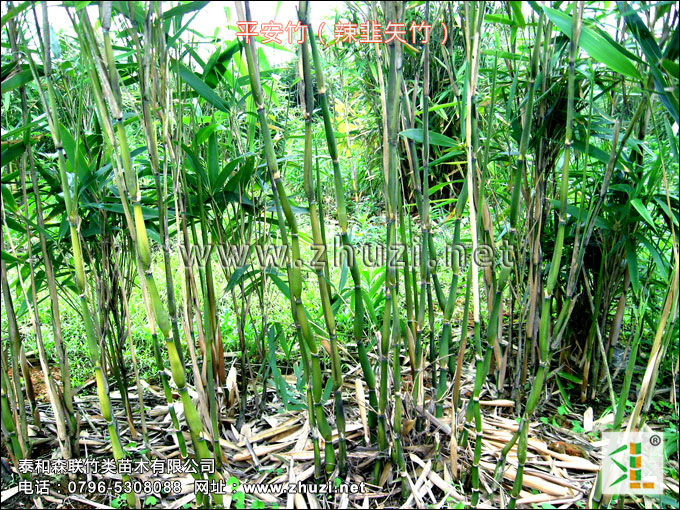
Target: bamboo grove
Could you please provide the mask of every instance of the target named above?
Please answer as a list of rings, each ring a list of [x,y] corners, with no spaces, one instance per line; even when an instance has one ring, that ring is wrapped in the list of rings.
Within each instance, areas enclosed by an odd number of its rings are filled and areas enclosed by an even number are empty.
[[[389,495],[388,504],[422,504],[413,453],[416,445],[431,447],[432,469],[456,487],[453,504],[515,507],[522,496],[531,430],[558,407],[609,409],[612,430],[638,431],[652,419],[653,405],[670,384],[670,402],[677,417],[678,331],[678,7],[674,4],[571,2],[348,2],[341,16],[358,26],[376,21],[386,28],[384,45],[334,40],[312,23],[315,3],[302,1],[295,8],[296,38],[288,64],[277,68],[267,61],[262,37],[204,38],[192,25],[208,2],[4,2],[2,18],[2,445],[13,465],[41,455],[34,433],[52,435],[60,459],[87,456],[80,439],[92,423],[82,412],[82,388],[71,380],[82,349],[106,432],[107,454],[118,462],[130,456],[128,443],[145,444],[144,457],[164,456],[153,447],[149,400],[160,395],[169,416],[164,434],[183,460],[214,461],[215,471],[191,475],[215,483],[239,476],[229,438],[269,411],[302,414],[316,482],[358,475]],[[517,427],[494,456],[483,447],[488,400],[506,402]],[[235,2],[233,31],[253,26],[254,4]],[[199,491],[196,507],[230,506],[232,496]],[[598,474],[588,488],[588,507],[609,506]],[[381,264],[369,265],[361,251],[369,237],[384,248]],[[71,35],[56,34],[50,18],[57,8],[68,17]],[[140,508],[147,494],[129,490],[124,496],[127,506]],[[266,256],[264,265],[232,251],[235,245]],[[37,358],[45,395],[37,391],[29,354]],[[387,26],[397,23],[416,29],[388,40]],[[282,248],[280,260],[269,258],[271,246]],[[207,58],[199,50],[206,41],[213,48]],[[150,395],[151,373],[159,390]]]

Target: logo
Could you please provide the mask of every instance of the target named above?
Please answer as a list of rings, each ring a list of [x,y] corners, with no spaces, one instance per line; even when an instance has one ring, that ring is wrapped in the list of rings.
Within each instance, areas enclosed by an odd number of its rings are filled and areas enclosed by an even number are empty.
[[[606,495],[633,494],[639,494],[654,495],[663,493],[663,437],[661,432],[603,432],[604,445],[602,471],[602,493]]]

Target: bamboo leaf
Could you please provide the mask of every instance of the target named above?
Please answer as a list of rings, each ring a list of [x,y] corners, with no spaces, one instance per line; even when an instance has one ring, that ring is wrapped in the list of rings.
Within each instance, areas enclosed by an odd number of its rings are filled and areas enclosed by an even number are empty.
[[[671,61],[667,59],[664,59],[661,63],[662,67],[671,75],[678,80],[679,76],[679,64],[676,62]]]
[[[652,218],[650,214],[640,199],[634,199],[630,201],[634,207],[640,214],[647,223],[651,226],[654,231],[656,228]]]
[[[8,10],[6,14],[2,16],[1,21],[3,28],[5,24],[12,19],[29,7],[34,3],[31,1],[26,1],[13,8]]]
[[[272,280],[281,291],[285,295],[288,300],[290,300],[290,290],[288,285],[276,274],[272,272],[266,272]]]
[[[661,273],[666,282],[668,278],[668,265],[661,255],[658,250],[647,237],[639,233],[635,233],[636,237],[645,247],[652,257],[657,267]]]
[[[429,141],[430,145],[434,145],[448,147],[459,147],[460,143],[445,135],[431,131],[429,131]],[[403,131],[399,134],[417,142],[418,143],[423,143],[423,133],[421,129],[412,128]]]
[[[677,87],[669,90],[667,81],[660,70],[659,65],[662,58],[662,53],[655,39],[645,24],[635,11],[631,9],[626,2],[618,1],[619,9],[633,35],[640,45],[650,65],[650,69],[659,98],[676,122],[679,122],[679,108],[677,96],[672,93]]]
[[[31,70],[26,70],[17,73],[6,79],[2,81],[1,89],[1,93],[3,94],[26,84],[33,80],[33,76]]]
[[[67,162],[71,167],[71,171],[78,176],[79,181],[83,181],[89,168],[82,151],[82,146],[76,144],[76,142],[70,131],[62,124],[59,125],[63,147],[67,157]]]
[[[8,216],[5,216],[5,221],[10,229],[21,233],[25,233],[27,231],[26,230],[22,225],[12,218]]]
[[[577,384],[581,384],[582,383],[582,379],[565,372],[560,371],[557,375],[564,379],[568,380]]]
[[[244,187],[250,179],[253,173],[255,160],[251,155],[246,160],[241,166],[237,174],[233,176],[225,186],[225,191],[236,191],[239,185]],[[239,160],[234,160],[238,163]]]
[[[183,3],[163,13],[163,19],[169,19],[179,15],[180,19],[184,14],[202,9],[206,5],[210,2],[208,1],[192,1]]]
[[[237,159],[227,163],[216,179],[213,185],[213,189],[216,191],[220,190],[224,184],[227,178],[230,176],[234,169],[238,164],[240,160]],[[225,191],[233,191],[233,189],[227,189],[229,186],[225,187]],[[240,172],[234,177],[234,179],[238,177]]]
[[[4,260],[11,263],[22,263],[22,264],[26,262],[25,260],[14,256],[3,250],[1,250],[0,253],[0,257]]]
[[[222,51],[218,50],[213,53],[204,67],[203,74],[203,78],[210,87],[216,87],[220,80],[223,74],[228,73],[227,65],[235,53],[237,53],[240,49],[241,42],[237,39],[228,46],[226,50]]]
[[[181,63],[178,63],[179,74],[182,80],[188,84],[192,88],[203,98],[219,110],[229,114],[229,111],[225,103],[202,79]]]
[[[105,210],[111,212],[122,215],[124,214],[124,210],[122,204],[118,203],[96,203],[92,202],[83,206],[85,208],[89,208]],[[141,208],[143,216],[145,220],[150,219],[158,219],[158,210],[143,206]],[[172,216],[172,211],[168,210],[169,216]]]
[[[522,10],[522,2],[509,2],[513,12],[513,18],[515,22],[520,28],[524,28],[526,25],[525,19]]]
[[[1,193],[3,204],[10,210],[14,212],[18,211],[18,207],[14,198],[9,188],[4,184],[0,184]]]
[[[241,266],[234,271],[231,276],[227,284],[225,292],[227,293],[232,290],[235,285],[242,279],[250,264],[245,264],[247,265]]]
[[[484,19],[486,22],[495,23],[499,23],[505,25],[512,26],[516,26],[516,21],[512,19],[505,16],[496,15],[490,14],[485,14]]]
[[[218,124],[213,123],[208,125],[201,128],[196,134],[195,146],[199,145],[206,141],[211,134],[218,128]]]
[[[592,58],[608,67],[614,71],[631,78],[641,79],[641,77],[637,69],[633,63],[612,44],[590,27],[583,25],[579,40],[579,46],[585,50]],[[572,21],[572,17],[565,13],[542,5],[542,7],[547,16],[560,31],[571,39]]]
[[[23,141],[19,141],[21,142],[11,144],[8,148],[2,151],[0,158],[2,167],[10,163],[18,157],[24,153],[26,147]],[[3,177],[4,182],[8,180],[6,174]]]
[[[591,142],[587,147],[587,152],[589,156],[599,161],[605,165],[608,165],[610,157],[608,153],[597,147]],[[573,142],[573,147],[577,150],[582,153],[586,153],[586,143],[583,141],[576,138]],[[624,168],[619,158],[616,162],[615,167],[621,170],[625,169]]]
[[[182,148],[188,157],[187,160],[192,168],[201,179],[205,185],[209,185],[208,177],[202,163],[193,150],[186,145],[182,144]]]
[[[650,31],[642,20],[632,8],[624,1],[617,2],[620,11],[631,31],[640,44],[650,64],[655,65],[661,59],[662,53]]]

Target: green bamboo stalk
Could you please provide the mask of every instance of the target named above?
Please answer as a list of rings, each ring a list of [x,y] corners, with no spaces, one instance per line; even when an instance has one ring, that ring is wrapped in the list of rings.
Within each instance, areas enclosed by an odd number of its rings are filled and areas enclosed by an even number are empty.
[[[577,2],[575,6],[572,27],[569,57],[567,114],[560,194],[559,221],[556,240],[552,259],[543,297],[539,333],[539,365],[534,383],[526,404],[523,417],[518,432],[519,436],[518,455],[518,466],[510,500],[508,504],[510,508],[514,508],[522,485],[528,433],[529,421],[539,401],[549,366],[549,360],[551,309],[553,294],[557,282],[561,261],[565,230],[569,179],[569,166],[571,162],[571,149],[573,136],[575,63],[578,53],[578,43],[580,35],[583,11],[583,2]]]
[[[313,372],[312,359],[306,341],[302,333],[302,328],[297,316],[295,297],[290,293],[290,299],[291,311],[293,318],[297,337],[300,348],[305,384],[308,415],[313,446],[314,454],[315,480],[322,480],[322,466],[319,441],[319,434],[314,411],[314,401],[312,391],[312,370]],[[282,239],[287,253],[289,245],[284,215],[279,196],[274,182],[270,173],[270,178],[272,186],[272,191]],[[287,256],[286,263],[287,272],[290,282],[291,269],[290,258]]]
[[[13,412],[6,413],[3,407],[3,421],[10,435],[10,444],[15,457],[19,460],[26,457],[29,451],[26,410],[24,395],[21,383],[21,375],[27,380],[19,367],[19,360],[21,349],[21,340],[13,302],[9,287],[9,280],[5,260],[3,257],[0,261],[0,275],[5,313],[7,317],[7,323],[11,356],[12,380],[13,386],[9,385],[10,378],[6,377],[2,380],[8,384],[8,393],[11,392],[13,406],[18,412],[18,424],[14,425]],[[5,215],[4,202],[0,206],[2,213],[3,227],[5,223]],[[5,252],[4,235],[0,240],[0,249]],[[8,397],[3,386],[3,405]],[[5,355],[1,356],[5,370]],[[12,421],[11,427],[8,421]]]
[[[259,73],[259,68],[254,40],[245,43],[247,64],[249,73],[251,89],[257,112],[263,140],[265,157],[270,178],[274,183],[276,190],[275,199],[278,198],[284,216],[291,232],[292,258],[293,262],[289,270],[289,281],[290,291],[295,303],[295,313],[294,318],[299,323],[301,335],[306,343],[310,353],[311,365],[312,392],[315,420],[319,431],[325,442],[325,463],[327,472],[332,473],[336,466],[335,453],[332,442],[332,431],[326,419],[321,401],[323,389],[319,350],[312,330],[308,321],[305,309],[301,299],[302,284],[301,263],[298,227],[279,171],[270,131],[268,125]],[[239,19],[243,21],[250,21],[250,16],[248,4],[244,5],[237,1],[236,6]],[[285,228],[284,224],[280,221],[279,226],[283,233]]]
[[[24,457],[23,449],[19,441],[18,429],[15,425],[12,412],[10,408],[8,399],[4,387],[2,387],[0,398],[3,431],[6,435],[7,439],[8,450],[17,469],[18,469],[19,463]],[[4,358],[3,357],[2,369],[3,381],[9,381],[9,377],[5,368]]]
[[[136,28],[136,18],[132,18],[133,28],[130,32],[135,43],[140,80],[140,88],[142,99],[143,124],[156,190],[156,195],[159,213],[159,233],[162,240],[163,259],[167,292],[168,308],[173,336],[182,362],[184,365],[183,355],[179,341],[180,337],[177,316],[173,276],[170,258],[170,244],[168,232],[167,197],[167,175],[168,157],[164,158],[163,186],[161,186],[157,136],[152,114],[156,110],[163,112],[167,103],[166,95],[162,92],[168,89],[167,84],[168,71],[167,52],[165,45],[165,34],[162,30],[161,23],[160,3],[154,2],[152,6],[156,17],[147,16],[144,26],[144,40],[148,42],[142,47]],[[172,400],[169,400],[169,406],[175,432],[182,454],[186,457],[186,445],[181,432]],[[152,72],[152,62],[158,62],[160,69],[160,84],[153,78],[157,75]],[[161,119],[163,134],[167,135],[168,116],[163,114]],[[167,377],[160,362],[159,370],[164,380],[164,390],[167,383]],[[168,154],[168,136],[162,136],[165,154]],[[151,94],[153,87],[162,89],[155,94]],[[160,100],[160,109],[153,101]],[[156,335],[154,349],[155,353],[158,339]],[[156,364],[161,359],[159,350]],[[152,27],[152,18],[155,22]]]
[[[27,376],[18,365],[22,350],[20,334],[11,293],[9,289],[9,276],[7,272],[7,264],[4,258],[0,261],[0,270],[3,301],[7,318],[7,329],[9,336],[9,343],[11,355],[12,375],[12,387],[7,388],[13,392],[12,401],[19,413],[17,427],[13,429],[20,448],[20,458],[24,458],[28,453],[29,449],[28,438],[28,421],[26,417],[26,408],[23,389],[21,385],[21,376],[26,380],[30,380],[30,374]],[[3,226],[5,223],[5,206],[1,203]],[[0,248],[5,251],[4,235],[0,241]]]
[[[408,352],[414,384],[412,390],[413,396],[422,410],[424,399],[422,379],[421,355],[422,351],[422,335],[424,316],[419,313],[422,308],[418,300],[418,289],[417,270],[409,264],[408,255],[409,250],[404,249],[404,282],[407,313],[407,325],[406,329]],[[423,203],[421,177],[419,171],[419,161],[415,141],[404,137],[404,145],[410,167],[411,183],[414,192],[417,212],[423,217]],[[401,100],[402,106],[403,124],[411,129],[415,129],[414,117],[405,84],[402,80]],[[406,234],[406,226],[404,220],[404,207],[399,207],[400,238],[403,246],[409,246]],[[422,262],[422,243],[421,246],[421,258],[419,266],[421,282],[425,280]],[[413,239],[411,215],[408,215],[409,238]],[[416,424],[417,431],[422,429],[422,418],[418,417]]]
[[[216,297],[213,278],[211,257],[214,244],[210,244],[208,237],[208,226],[204,207],[199,212],[203,249],[208,248],[209,252],[204,264],[199,265],[199,271],[203,296],[203,334],[205,339],[204,364],[205,379],[207,384],[208,407],[212,426],[212,444],[217,466],[221,466],[222,460],[221,449],[219,443],[219,423],[217,415],[217,404],[215,396],[215,367],[214,356],[216,349],[214,348],[217,327],[217,312]],[[216,137],[212,134],[209,141],[208,158],[213,160],[217,166]],[[241,410],[241,419],[244,419],[246,396],[246,386],[242,386],[242,392],[243,396]],[[244,368],[244,357],[248,354],[242,339],[241,351],[242,369]],[[203,203],[203,189],[199,186],[198,191],[199,203]],[[246,370],[242,370],[242,384],[247,384]],[[195,313],[199,314],[199,309],[197,305]],[[200,320],[200,315],[196,320]]]
[[[45,229],[42,200],[40,193],[36,168],[31,147],[30,137],[24,137],[27,144],[25,155],[28,165],[33,191],[35,207],[35,215],[38,227],[37,231],[51,304],[53,339],[61,376],[63,391],[55,386],[55,395],[59,400],[59,407],[63,408],[63,414],[66,419],[66,437],[59,440],[70,442],[69,446],[61,446],[63,458],[77,457],[79,453],[79,429],[78,416],[73,407],[73,392],[69,364],[62,336],[61,321],[54,269],[44,233]],[[16,23],[14,19],[9,21],[10,42],[15,60],[18,64],[20,57]],[[30,116],[26,89],[23,85],[19,90],[21,100],[22,122],[26,125],[30,124]],[[26,379],[28,386],[32,391],[32,384],[30,377]],[[25,183],[25,177],[22,177],[22,183]],[[23,158],[21,164],[25,165]]]
[[[94,368],[101,411],[106,422],[111,440],[114,458],[118,461],[125,456],[120,439],[116,418],[112,411],[106,376],[102,369],[98,334],[92,320],[93,315],[87,297],[87,284],[78,229],[80,223],[77,204],[73,199],[76,194],[69,184],[66,172],[66,160],[64,148],[61,142],[60,125],[57,118],[57,105],[52,80],[50,46],[50,33],[46,5],[43,5],[43,29],[44,41],[42,45],[44,60],[44,75],[46,79],[47,95],[40,89],[40,99],[47,116],[51,135],[58,154],[59,173],[69,226],[75,277],[75,284],[79,297],[81,310],[91,362]],[[26,51],[26,57],[36,83],[40,83],[39,75],[30,53]],[[137,505],[137,496],[130,491],[126,496],[129,505]],[[22,40],[23,46],[27,47],[26,41]],[[128,476],[124,474],[123,479],[128,480]]]
[[[301,2],[300,14],[304,16],[303,24],[307,25],[307,33],[310,43],[316,81],[318,100],[322,111],[327,147],[332,162],[337,212],[337,219],[340,226],[340,234],[343,247],[347,254],[347,263],[354,286],[354,314],[353,333],[359,356],[360,363],[368,389],[369,402],[368,421],[371,430],[375,429],[377,419],[375,410],[378,406],[376,391],[376,380],[374,371],[368,357],[368,353],[364,340],[364,307],[359,267],[353,244],[349,237],[344,185],[342,174],[340,168],[338,150],[332,123],[321,56],[314,31],[309,20],[309,6],[307,1]]]
[[[85,10],[80,11],[79,35],[81,39],[81,48],[94,68],[91,72],[94,93],[100,124],[106,125],[107,141],[111,148],[118,150],[121,162],[114,157],[114,169],[122,163],[123,173],[121,180],[125,194],[121,194],[121,200],[124,204],[132,202],[132,218],[128,220],[129,231],[135,242],[137,256],[144,274],[144,281],[153,313],[149,320],[154,320],[164,337],[170,360],[171,372],[184,406],[186,420],[189,427],[197,459],[210,459],[212,455],[206,443],[206,435],[197,410],[187,390],[186,383],[186,375],[178,339],[173,336],[169,315],[161,300],[151,269],[151,254],[141,204],[141,192],[132,163],[127,137],[125,130],[120,100],[120,92],[116,87],[118,82],[109,33],[111,10],[110,2],[103,2],[102,7],[102,16],[101,20],[104,36],[105,55],[108,73],[97,54],[97,45],[89,18]],[[217,505],[222,505],[222,495],[213,493],[213,500]],[[208,474],[210,481],[214,481],[221,477],[219,473]],[[105,96],[111,110],[110,118],[104,103]]]
[[[415,323],[415,315],[413,289],[411,274],[411,267],[409,261],[408,249],[403,249],[403,255],[402,259],[403,265],[404,286],[407,318],[405,328],[407,349],[412,375],[414,374],[415,362],[415,337],[414,333]],[[399,226],[401,245],[405,247],[409,246],[406,230],[405,212],[406,208],[403,203],[403,196],[400,194],[399,221]]]
[[[393,422],[392,453],[393,461],[400,473],[402,485],[402,497],[406,497],[409,487],[401,443],[402,423],[401,381],[400,358],[402,344],[399,315],[397,258],[398,252],[396,248],[397,236],[396,224],[398,216],[400,183],[399,179],[398,130],[402,66],[402,46],[394,40],[388,44],[389,66],[386,107],[387,145],[384,149],[387,153],[386,220],[386,245],[387,251],[386,264],[384,320],[380,342],[381,378],[379,409],[379,449],[386,451],[387,442],[386,431],[386,410],[388,402],[387,374],[388,370],[388,358],[391,346],[393,358]],[[398,2],[385,2],[385,19],[398,23],[403,18],[403,5]]]
[[[453,272],[451,282],[449,289],[449,293],[444,312],[438,359],[439,369],[439,378],[436,390],[436,401],[435,416],[439,418],[443,417],[443,406],[447,384],[447,380],[448,374],[451,370],[454,358],[452,354],[452,330],[451,319],[457,297],[458,280],[460,275],[460,262],[457,257],[453,265]],[[460,241],[460,227],[461,219],[460,215],[466,201],[466,189],[464,186],[459,196],[455,213],[453,245],[457,246]],[[467,326],[465,316],[461,331],[462,335],[466,337]],[[457,394],[458,388],[454,388],[454,403],[457,404]],[[469,303],[469,299],[466,299],[466,303]],[[459,375],[457,380],[460,380]]]
[[[664,351],[663,346],[665,340],[669,340],[672,334],[673,324],[678,318],[678,301],[680,293],[680,258],[678,254],[677,241],[674,240],[672,249],[675,262],[669,279],[669,283],[648,360],[646,369],[641,383],[637,401],[626,426],[626,433],[636,431],[640,425],[641,415],[645,401],[650,397],[650,389]],[[602,491],[602,484],[608,482],[602,479],[600,471],[594,484],[588,500],[588,507],[596,509],[602,507],[607,507],[612,496],[603,496]]]
[[[136,440],[137,434],[128,391],[129,381],[123,358],[123,351],[125,328],[120,322],[119,305],[121,293],[125,295],[125,289],[119,283],[125,281],[127,275],[121,275],[111,250],[113,243],[112,239],[103,228],[100,234],[101,258],[100,262],[101,275],[95,273],[94,276],[99,314],[99,325],[100,337],[104,339],[103,352],[103,369],[108,372],[109,366],[120,393],[129,429],[131,439]],[[90,254],[91,265],[94,263],[91,252]],[[76,143],[76,152],[79,147]]]
[[[468,334],[468,322],[470,305],[471,289],[472,288],[471,281],[472,276],[471,267],[469,267],[467,273],[465,290],[465,297],[464,306],[460,330],[460,346],[456,364],[454,368],[449,367],[449,371],[455,370],[453,390],[453,413],[455,413],[460,402],[460,383],[461,379],[463,362],[466,350]],[[450,360],[455,359],[451,355]]]
[[[637,324],[631,346],[628,361],[616,409],[613,427],[613,431],[619,431],[622,424],[627,402],[637,357],[638,350],[644,326],[644,317],[647,311],[647,306],[648,296],[644,296],[641,300],[636,310],[635,308]]]
[[[431,240],[430,203],[429,199],[430,191],[429,178],[430,180],[429,157],[430,148],[429,139],[429,112],[430,90],[430,47],[429,42],[424,45],[424,72],[422,92],[423,130],[422,156],[421,158],[423,170],[422,181],[421,214],[421,260],[420,305],[418,309],[418,326],[416,340],[416,355],[417,377],[414,389],[418,406],[424,406],[424,366],[422,340],[424,324],[425,304],[427,302],[427,311],[429,323],[429,335],[430,339],[429,362],[433,365],[435,352],[434,339],[434,315],[432,295],[432,267],[430,262],[434,260],[434,250]],[[425,4],[425,23],[429,24],[429,2]],[[433,366],[432,378],[434,387],[435,370]]]
[[[127,337],[137,392],[137,399],[139,407],[141,424],[144,444],[148,446],[149,442],[144,399],[137,359],[136,350],[132,336],[132,322],[130,318],[130,314],[128,300],[129,289],[126,289],[124,285],[118,285],[122,314],[124,318],[121,322],[121,334]],[[128,264],[128,274],[124,276],[121,273],[119,264],[114,260],[114,264],[113,277],[119,281],[132,281],[132,275]],[[128,417],[129,421],[132,422],[132,413],[130,409]],[[121,351],[124,340],[121,340],[121,345],[119,349]],[[131,431],[134,430],[131,425]]]
[[[529,142],[533,121],[533,110],[541,42],[542,28],[544,21],[544,13],[540,12],[530,67],[530,77],[523,115],[523,127],[520,139],[518,160],[515,172],[511,202],[510,221],[510,246],[513,251],[513,257],[515,261],[521,260],[518,253],[517,230],[520,204],[519,200],[522,181],[527,172],[528,167],[527,156]],[[502,450],[494,475],[495,482],[500,483],[507,455],[516,442],[519,436],[515,434]]]
[[[331,359],[332,377],[336,416],[336,424],[338,431],[338,444],[337,467],[342,477],[346,474],[346,457],[345,420],[342,396],[342,368],[337,343],[337,331],[329,294],[327,248],[323,238],[319,218],[318,204],[312,174],[313,157],[312,150],[312,129],[313,93],[311,71],[310,52],[307,44],[302,43],[301,47],[303,99],[302,103],[305,126],[304,151],[304,187],[308,202],[313,241],[316,249],[322,249],[319,262],[314,269],[317,275],[324,318],[329,336],[331,351]],[[300,2],[299,19],[302,24],[307,24],[308,10],[309,4],[305,2]],[[346,212],[340,212],[340,206],[338,216],[344,220],[346,228]],[[340,202],[344,206],[344,192]],[[334,159],[337,167],[337,150]]]
[[[477,77],[479,33],[478,28],[478,12],[483,17],[485,5],[482,1],[478,7],[464,3],[465,17],[465,29],[467,56],[468,63],[466,71],[466,90],[465,139],[467,158],[467,181],[469,205],[470,226],[472,241],[472,252],[476,253],[478,245],[478,235],[476,193],[476,159],[472,129],[473,103]],[[479,462],[481,451],[482,420],[479,405],[479,392],[485,376],[483,373],[484,361],[481,356],[479,284],[479,268],[474,256],[471,261],[473,315],[474,327],[474,342],[476,349],[476,373],[473,397],[468,404],[467,420],[470,421],[474,415],[476,438],[471,475],[472,489],[471,502],[473,506],[478,503],[480,494],[479,483]]]
[[[27,247],[31,292],[30,306],[33,326],[36,337],[36,345],[38,349],[38,355],[50,404],[54,413],[57,436],[60,447],[60,451],[64,459],[69,459],[73,457],[73,439],[70,434],[77,432],[70,427],[77,418],[69,418],[63,395],[59,391],[49,368],[49,364],[42,333],[42,325],[39,312],[38,297],[39,290],[36,283],[36,266],[31,239],[33,235],[30,222],[26,222]],[[24,210],[26,218],[30,217],[26,179],[26,165],[23,158],[20,164],[20,177]],[[32,384],[30,380],[30,372],[26,381],[27,386],[31,391],[27,392],[32,399],[32,404],[34,420],[34,425],[40,428],[39,412],[33,395]],[[27,304],[29,301],[28,296],[25,296]],[[21,281],[21,274],[18,275]]]

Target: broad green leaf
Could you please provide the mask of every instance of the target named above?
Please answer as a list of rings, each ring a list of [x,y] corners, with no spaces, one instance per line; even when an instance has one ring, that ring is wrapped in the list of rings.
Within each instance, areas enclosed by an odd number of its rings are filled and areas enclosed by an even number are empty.
[[[1,193],[3,204],[11,211],[17,212],[18,208],[16,202],[9,188],[4,184],[0,184]]]
[[[290,292],[288,284],[282,280],[279,276],[273,273],[268,273],[269,276],[275,284],[281,291],[288,300],[290,300]]]
[[[22,263],[22,264],[26,262],[25,260],[14,256],[7,252],[1,249],[0,254],[1,258],[6,261],[12,263]]]
[[[222,187],[228,177],[229,177],[240,161],[240,159],[238,159],[228,162],[215,180],[213,184],[213,189],[218,192]],[[234,191],[235,188],[230,189],[227,187],[225,187],[225,191]],[[238,177],[238,173],[235,177],[234,178]]]
[[[457,147],[461,144],[451,138],[445,135],[431,131],[429,131],[429,141],[430,145],[449,147]],[[400,134],[419,143],[423,143],[423,131],[420,129],[413,128],[402,131]]]
[[[663,59],[661,63],[662,67],[672,76],[677,79],[679,78],[679,65],[677,62],[673,62],[667,59]]]
[[[24,133],[26,130],[30,130],[39,125],[45,125],[47,121],[46,120],[46,114],[42,113],[36,117],[30,122],[27,124],[23,124],[13,130],[2,133],[2,141],[13,139],[16,135]]]
[[[640,79],[640,75],[634,64],[613,45],[593,29],[584,24],[582,26],[579,41],[579,46],[585,50],[592,58],[608,67],[614,71],[631,78]],[[572,16],[557,10],[544,6],[542,8],[548,17],[558,29],[568,37],[571,38],[572,26]]]
[[[232,274],[227,284],[225,292],[227,293],[232,290],[235,285],[241,281],[242,277],[246,272],[250,264],[245,265],[240,267],[235,270]]]
[[[667,263],[666,263],[656,247],[643,235],[639,233],[636,233],[636,237],[645,247],[652,257],[663,277],[666,281],[668,277]]]
[[[3,94],[26,84],[33,80],[33,76],[31,70],[24,70],[26,71],[21,71],[2,81],[1,88],[1,93]]]
[[[664,212],[667,218],[672,218],[673,223],[676,225],[680,225],[678,216],[677,199],[671,201],[671,210],[669,211],[668,205],[666,202],[666,198],[662,195],[657,195],[653,198],[659,208]]]
[[[18,141],[20,142],[10,144],[7,149],[3,150],[0,157],[2,167],[10,163],[18,157],[24,153],[26,147],[23,141]],[[7,175],[3,175],[3,179],[4,181],[8,180]]]
[[[512,9],[513,13],[513,18],[515,22],[520,28],[524,28],[526,24],[524,16],[522,10],[522,6],[523,8],[522,2],[511,1],[509,3]]]
[[[608,153],[597,147],[591,142],[588,146],[588,155],[604,164],[605,166],[608,165],[610,157]],[[585,154],[586,148],[586,142],[577,139],[572,142],[574,148],[580,152]],[[619,158],[616,163],[615,167],[621,170],[625,169],[624,168]]]
[[[662,55],[660,48],[646,25],[633,9],[626,3],[626,2],[620,1],[617,4],[621,13],[633,34],[640,44],[651,65],[654,65],[661,59]]]
[[[167,47],[174,47],[176,42],[180,37],[184,31],[188,30],[188,31],[198,35],[199,38],[203,38],[204,36],[195,30],[189,28],[194,19],[198,16],[199,12],[197,10],[186,23],[174,32],[173,36],[168,38]],[[174,20],[177,26],[180,22],[181,18],[177,17]],[[166,32],[170,22],[169,20],[165,20],[166,26]],[[203,62],[200,59],[199,62]]]
[[[184,81],[191,87],[202,97],[211,104],[217,108],[217,109],[226,113],[230,113],[225,103],[203,80],[181,63],[178,63],[179,74],[183,81]]]
[[[652,228],[652,229],[656,230],[653,220],[650,214],[640,199],[634,199],[630,201],[634,207],[640,214],[643,218]]]
[[[8,10],[8,12],[3,15],[1,19],[1,23],[3,27],[9,21],[15,17],[27,8],[31,6],[34,2],[30,1],[26,1],[13,8]]]
[[[219,124],[213,123],[203,127],[197,132],[196,137],[195,145],[197,146],[201,144],[206,141],[211,134],[217,129],[218,125]]]
[[[225,186],[225,191],[236,191],[240,184],[243,188],[250,179],[254,170],[254,157],[248,157],[239,170],[236,175],[233,176]],[[231,166],[231,162],[225,169],[225,171]],[[236,159],[236,163],[240,162]],[[232,166],[231,170],[233,170]]]
[[[50,32],[50,50],[54,59],[61,59],[61,48],[58,37],[51,24],[49,28]]]
[[[573,406],[569,398],[568,393],[565,388],[564,385],[559,377],[555,379],[556,382],[564,403],[569,410],[573,410]]]
[[[59,124],[60,133],[63,146],[67,159],[67,165],[70,165],[72,171],[77,177],[79,181],[83,181],[87,172],[89,167],[83,155],[82,148],[82,144],[77,144],[71,133],[63,124]]]
[[[201,179],[206,186],[208,185],[208,177],[206,173],[205,169],[202,163],[193,150],[186,145],[182,144],[182,148],[187,155],[188,156],[187,160],[189,163],[189,165]]]
[[[485,14],[484,19],[486,22],[493,23],[499,23],[505,25],[512,26],[516,26],[516,21],[507,17],[498,15],[489,14]],[[515,2],[510,2],[513,3]]]
[[[323,403],[327,402],[330,397],[332,388],[332,378],[329,377],[328,379],[321,398],[321,402]]]
[[[575,383],[580,384],[582,383],[582,379],[568,373],[560,371],[558,374],[561,377],[565,379]]]
[[[626,2],[619,1],[618,6],[631,32],[640,45],[650,65],[650,72],[653,78],[655,87],[661,101],[677,123],[679,120],[679,107],[677,95],[677,86],[669,89],[667,80],[659,68],[660,61],[662,57],[662,53],[656,41],[647,26],[637,14]]]
[[[92,202],[83,207],[90,208],[100,209],[116,213],[122,215],[124,214],[123,206],[119,203],[93,203]],[[141,208],[144,219],[158,219],[158,210],[143,206]],[[172,218],[172,211],[168,210],[168,215]],[[147,225],[147,229],[149,228]]]
[[[22,233],[26,233],[26,231],[25,227],[9,216],[6,216],[4,220],[7,224],[8,227],[13,230]]]
[[[163,19],[167,20],[176,16],[182,16],[187,13],[202,9],[206,5],[210,2],[208,1],[193,1],[189,2],[185,2],[163,13]]]
[[[629,59],[638,63],[645,64],[644,60],[628,50],[614,39],[604,30],[598,26],[593,26],[593,29],[615,47],[624,55]]]
[[[235,53],[240,50],[240,44],[239,40],[235,40],[224,50],[219,50],[213,53],[204,67],[203,74],[203,78],[210,87],[216,87],[222,76],[224,74],[228,72],[227,65]]]

